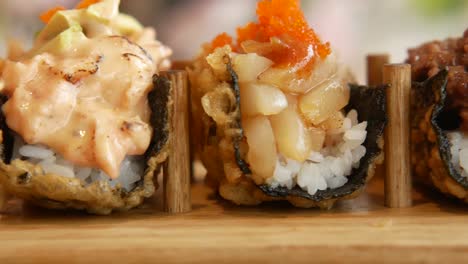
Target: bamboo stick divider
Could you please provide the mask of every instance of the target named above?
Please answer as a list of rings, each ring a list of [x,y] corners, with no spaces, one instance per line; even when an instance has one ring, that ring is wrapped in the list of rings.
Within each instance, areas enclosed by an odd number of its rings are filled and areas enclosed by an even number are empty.
[[[383,73],[382,68],[383,70],[384,65],[389,63],[389,55],[387,54],[370,54],[366,57],[367,63],[367,82],[369,86],[373,86],[382,85],[383,83]]]
[[[389,63],[389,55],[383,53],[381,54],[370,54],[366,57],[367,73],[367,82],[368,86],[376,87],[383,84],[383,66]],[[385,164],[377,164],[375,171],[375,175],[378,177],[384,177],[385,173]]]
[[[191,211],[191,166],[189,132],[190,105],[189,102],[190,98],[187,72],[182,70],[161,72],[161,76],[169,79],[172,86],[172,108],[169,119],[171,128],[170,130],[172,134],[169,138],[170,149],[168,157],[163,167],[163,196],[164,210],[169,213],[183,213]]]
[[[412,204],[412,185],[410,161],[410,107],[411,73],[411,66],[408,64],[388,64],[383,67],[383,82],[391,85],[387,90],[387,110],[389,121],[385,133],[385,205],[392,208],[397,208],[410,207]]]
[[[8,199],[8,195],[2,186],[1,184],[0,186],[0,211],[1,213],[4,209]]]
[[[172,61],[171,70],[185,70],[190,66],[192,62],[188,60],[175,60],[177,61]]]

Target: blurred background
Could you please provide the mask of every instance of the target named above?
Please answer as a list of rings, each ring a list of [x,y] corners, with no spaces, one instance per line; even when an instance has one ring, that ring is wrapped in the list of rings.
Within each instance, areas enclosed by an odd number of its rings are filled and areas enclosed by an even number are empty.
[[[302,5],[308,21],[324,40],[331,42],[343,62],[351,66],[360,81],[365,81],[365,55],[369,53],[391,53],[392,62],[404,62],[407,49],[429,40],[461,36],[468,27],[468,0],[462,0],[327,0],[303,0]],[[210,40],[220,32],[234,33],[237,26],[242,25],[255,18],[255,0],[122,0],[121,10],[136,17],[145,25],[155,27],[158,32],[158,38],[174,49],[174,59],[188,59],[196,55],[201,44]],[[79,0],[0,0],[0,57],[5,55],[5,39],[16,38],[30,45],[33,35],[43,26],[38,17],[41,12],[57,5],[73,7]]]

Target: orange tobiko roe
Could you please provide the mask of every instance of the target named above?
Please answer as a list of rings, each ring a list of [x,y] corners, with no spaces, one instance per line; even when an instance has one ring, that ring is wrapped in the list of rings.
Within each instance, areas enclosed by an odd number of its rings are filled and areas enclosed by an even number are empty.
[[[40,15],[40,18],[43,23],[48,24],[49,22],[56,13],[60,11],[66,10],[66,8],[62,6],[58,6],[48,10]],[[81,0],[83,1],[79,2],[75,8],[76,9],[83,9],[88,7],[93,4],[100,2],[102,0]]]
[[[219,47],[223,47],[227,45],[233,46],[233,40],[231,36],[228,35],[230,34],[224,33],[220,34],[211,42],[209,49],[209,52],[211,52],[215,50],[215,49]]]
[[[58,6],[53,8],[52,8],[41,14],[39,18],[40,18],[43,23],[48,24],[52,17],[58,12],[64,10],[66,10],[66,8],[62,6]]]
[[[83,0],[77,4],[75,8],[76,9],[84,9],[90,6],[90,5],[95,4],[101,1],[102,0]]]
[[[280,45],[272,45],[272,49],[267,53],[262,55],[272,60],[276,65],[283,66],[293,66],[297,65],[301,68],[308,66],[312,66],[317,56],[324,60],[331,52],[329,42],[323,44],[312,28],[310,28],[300,7],[299,0],[261,0],[257,6],[257,11],[258,23],[250,23],[243,27],[237,28],[237,46],[232,45],[232,38],[225,33],[218,36],[211,44],[211,50],[228,44],[232,46],[234,50],[238,50],[242,42],[249,40],[265,43],[270,43],[273,37],[279,40]]]

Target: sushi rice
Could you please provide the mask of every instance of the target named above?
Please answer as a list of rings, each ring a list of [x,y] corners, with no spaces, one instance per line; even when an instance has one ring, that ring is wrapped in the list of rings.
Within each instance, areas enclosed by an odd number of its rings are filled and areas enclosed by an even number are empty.
[[[459,171],[462,176],[468,178],[468,137],[461,132],[457,131],[448,133],[448,137],[451,145],[452,162]]]
[[[319,152],[312,152],[307,160],[301,164],[297,161],[290,159],[286,159],[279,154],[274,175],[265,182],[274,188],[279,186],[291,189],[297,185],[311,195],[313,195],[319,190],[333,189],[341,187],[348,182],[348,177],[351,173],[353,168],[358,168],[362,157],[366,154],[366,148],[362,145],[366,139],[367,131],[366,132],[367,122],[358,123],[358,115],[355,110],[351,110],[347,115],[340,129],[332,130],[327,132],[327,138],[324,148]]]
[[[143,156],[127,156],[121,165],[119,177],[115,179],[111,179],[104,171],[95,168],[83,167],[77,166],[66,160],[63,157],[44,145],[31,145],[25,144],[21,138],[16,134],[13,153],[13,159],[23,159],[41,167],[44,172],[63,176],[63,177],[76,178],[80,179],[85,186],[97,182],[108,183],[111,188],[119,186],[127,191],[131,191],[144,174],[145,160]]]

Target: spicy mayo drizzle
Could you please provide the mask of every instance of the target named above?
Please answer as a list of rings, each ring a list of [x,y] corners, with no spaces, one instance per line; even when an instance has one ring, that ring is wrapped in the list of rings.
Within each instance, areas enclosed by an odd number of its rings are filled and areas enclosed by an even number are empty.
[[[83,40],[65,54],[43,53],[19,62],[7,61],[3,73],[5,87],[3,91],[10,99],[2,106],[8,127],[16,132],[29,144],[45,144],[71,162],[79,166],[99,168],[113,178],[118,178],[120,166],[126,155],[143,155],[150,143],[152,132],[149,122],[150,110],[148,105],[147,96],[152,87],[152,77],[156,70],[156,65],[144,49],[121,36],[103,36]]]

